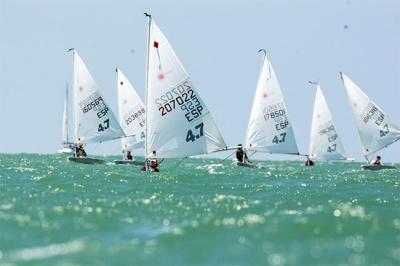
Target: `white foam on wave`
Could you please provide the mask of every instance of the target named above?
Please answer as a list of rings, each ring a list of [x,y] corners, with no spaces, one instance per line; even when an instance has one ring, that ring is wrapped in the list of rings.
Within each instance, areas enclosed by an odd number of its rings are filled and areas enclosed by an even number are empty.
[[[9,252],[8,254],[4,254],[4,257],[8,258],[12,261],[26,261],[42,259],[63,255],[80,252],[84,247],[84,243],[78,240],[74,240],[69,242],[57,244],[52,244],[47,246],[28,248],[21,249]]]
[[[223,164],[208,164],[204,165],[198,166],[195,168],[199,170],[203,170],[205,169],[210,174],[221,174],[224,172],[217,172],[218,167],[219,168],[223,168]]]

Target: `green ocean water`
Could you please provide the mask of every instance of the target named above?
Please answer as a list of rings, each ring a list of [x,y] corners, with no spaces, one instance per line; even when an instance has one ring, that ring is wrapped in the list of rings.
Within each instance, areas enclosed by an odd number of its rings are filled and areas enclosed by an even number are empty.
[[[163,162],[160,173],[139,172],[137,166],[115,165],[85,165],[67,162],[66,156],[19,154],[15,155],[0,155],[0,265],[275,265],[400,265],[400,170],[368,171],[361,170],[359,163],[320,163],[312,168],[304,168],[301,161],[262,161],[269,169],[252,169],[234,166],[230,160],[220,163],[220,159],[187,159],[177,168],[178,159]],[[110,161],[118,157],[106,157]]]

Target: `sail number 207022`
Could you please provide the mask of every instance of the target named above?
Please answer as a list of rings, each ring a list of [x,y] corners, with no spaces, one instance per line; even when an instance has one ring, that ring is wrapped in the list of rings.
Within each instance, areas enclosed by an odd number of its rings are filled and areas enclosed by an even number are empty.
[[[204,109],[202,104],[194,91],[191,86],[189,80],[185,80],[185,81],[173,88],[168,91],[159,97],[155,99],[155,103],[156,103],[160,112],[161,116],[166,116],[170,113],[177,109],[182,110],[188,122],[191,122],[202,115]]]

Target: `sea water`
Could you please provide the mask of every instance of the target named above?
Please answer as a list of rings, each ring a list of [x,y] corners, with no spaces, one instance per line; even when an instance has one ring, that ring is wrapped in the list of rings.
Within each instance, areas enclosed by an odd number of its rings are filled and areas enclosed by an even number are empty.
[[[275,265],[400,265],[400,170],[368,171],[362,170],[359,163],[317,163],[315,167],[307,168],[299,161],[260,161],[267,169],[256,169],[234,166],[230,160],[206,159],[166,160],[160,166],[161,173],[140,172],[138,166],[126,165],[86,165],[68,162],[66,156],[51,155],[18,154],[14,155],[0,155],[0,265]],[[118,157],[105,157],[110,162]]]

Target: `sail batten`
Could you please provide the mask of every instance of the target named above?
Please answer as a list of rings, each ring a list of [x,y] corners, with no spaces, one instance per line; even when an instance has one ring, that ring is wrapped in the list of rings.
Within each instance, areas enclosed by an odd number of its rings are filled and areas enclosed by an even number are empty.
[[[193,84],[190,77],[183,66],[167,39],[155,23],[151,17],[148,22],[150,23],[148,45],[148,59],[147,80],[146,103],[147,126],[146,145],[147,158],[152,151],[156,151],[158,158],[177,158],[210,153],[227,147],[210,113]]]
[[[299,153],[292,126],[289,121],[286,106],[275,72],[266,55],[265,55],[262,65],[253,102],[250,118],[246,134],[245,145],[246,149],[260,152],[282,154],[299,154]]]
[[[326,160],[326,161],[333,160],[346,160],[346,154],[342,143],[340,137],[337,132],[334,123],[333,118],[329,109],[325,98],[319,85],[317,85],[312,122],[311,131],[309,152],[309,156],[311,159]]]
[[[400,127],[392,122],[390,118],[349,78],[344,74],[340,72],[352,111],[353,116],[363,148],[363,153],[366,158],[370,155],[384,148],[400,139]]]
[[[74,66],[74,104],[74,142],[85,144],[89,143],[102,142],[122,137],[125,135],[115,116],[103,97],[100,92],[97,85],[93,79],[86,66],[76,50],[73,50]]]

